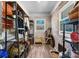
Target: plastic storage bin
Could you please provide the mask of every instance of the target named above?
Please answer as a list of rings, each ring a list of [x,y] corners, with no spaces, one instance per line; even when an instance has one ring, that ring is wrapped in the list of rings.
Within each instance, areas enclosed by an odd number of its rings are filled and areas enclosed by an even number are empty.
[[[8,58],[8,51],[7,51],[3,49],[1,50],[0,51],[0,58]]]

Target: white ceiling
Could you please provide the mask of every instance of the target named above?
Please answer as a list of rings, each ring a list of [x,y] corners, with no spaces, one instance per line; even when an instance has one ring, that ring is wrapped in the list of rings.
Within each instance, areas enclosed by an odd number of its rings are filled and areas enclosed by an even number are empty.
[[[59,1],[39,1],[41,2],[33,1],[20,1],[20,2],[24,8],[28,11],[30,15],[37,14],[49,14],[54,8],[58,2]]]

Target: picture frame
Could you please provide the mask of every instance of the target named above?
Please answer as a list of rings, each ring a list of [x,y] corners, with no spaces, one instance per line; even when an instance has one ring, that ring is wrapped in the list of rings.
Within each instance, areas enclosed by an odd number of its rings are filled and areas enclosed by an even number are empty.
[[[36,22],[37,26],[36,24],[36,29],[39,30],[44,30],[44,20],[42,19],[38,19]]]

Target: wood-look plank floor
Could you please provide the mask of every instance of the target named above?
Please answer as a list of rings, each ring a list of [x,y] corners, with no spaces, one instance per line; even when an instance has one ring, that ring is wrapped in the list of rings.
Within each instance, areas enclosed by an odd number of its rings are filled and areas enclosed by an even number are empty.
[[[27,57],[28,58],[51,58],[50,54],[48,50],[45,45],[33,45],[33,46],[30,51]]]

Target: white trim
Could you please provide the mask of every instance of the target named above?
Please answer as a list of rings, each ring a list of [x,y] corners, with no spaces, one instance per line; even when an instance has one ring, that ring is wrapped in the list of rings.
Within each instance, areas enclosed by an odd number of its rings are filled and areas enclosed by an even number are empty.
[[[28,12],[28,10],[24,9],[27,7],[24,7],[21,3],[21,1],[16,1],[22,9],[23,9],[27,16],[30,16]]]
[[[52,14],[60,4],[62,1],[59,1],[56,5],[52,10],[50,14],[52,15]]]
[[[63,19],[64,20],[65,20],[69,18],[69,16],[68,16]]]
[[[71,4],[75,3],[75,1],[70,1],[64,5],[60,10],[59,12],[61,12],[68,8]]]
[[[73,41],[69,38],[64,39],[70,42],[71,42]]]
[[[18,30],[25,30],[25,28],[18,28]]]

